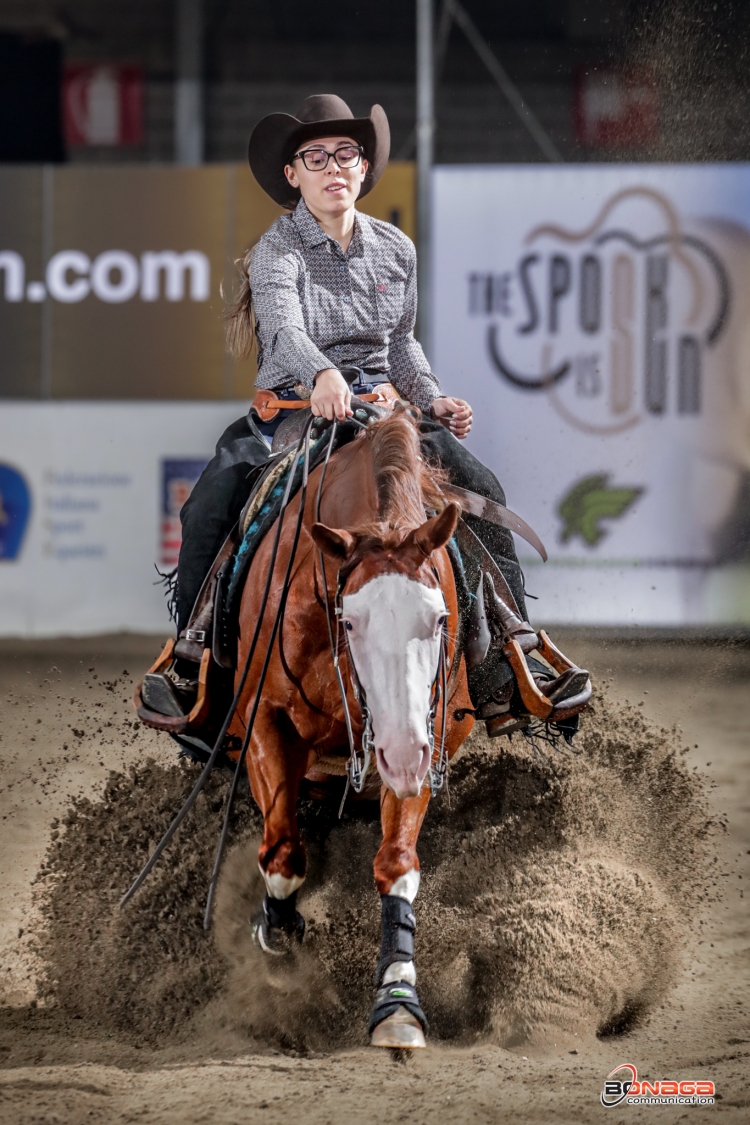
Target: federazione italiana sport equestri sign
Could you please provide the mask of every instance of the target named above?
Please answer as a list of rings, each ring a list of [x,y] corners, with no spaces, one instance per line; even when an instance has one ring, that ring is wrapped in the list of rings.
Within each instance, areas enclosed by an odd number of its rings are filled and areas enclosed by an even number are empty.
[[[170,629],[166,601],[156,568],[165,573],[175,565],[181,537],[179,510],[212,455],[217,435],[239,415],[238,402],[109,403],[105,402],[32,403],[15,401],[0,404],[0,636],[77,636],[113,631],[167,633]]]
[[[476,421],[469,445],[504,480],[509,504],[537,529],[551,556],[546,565],[524,557],[528,591],[540,598],[536,613],[544,620],[656,625],[750,621],[750,353],[748,281],[750,277],[750,165],[690,166],[484,167],[437,168],[434,183],[433,365],[440,376],[474,404]]]

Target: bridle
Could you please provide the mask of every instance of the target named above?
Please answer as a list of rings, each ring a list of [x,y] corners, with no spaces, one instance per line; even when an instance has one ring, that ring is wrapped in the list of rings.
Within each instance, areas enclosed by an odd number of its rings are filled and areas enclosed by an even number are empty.
[[[329,639],[333,664],[342,704],[349,745],[349,757],[346,768],[346,783],[339,810],[341,817],[350,785],[356,794],[362,792],[375,748],[373,734],[372,717],[367,701],[365,689],[361,683],[346,632],[343,629],[343,646],[346,653],[351,691],[359,707],[362,721],[362,735],[360,748],[356,747],[346,688],[341,671],[340,657],[342,630],[344,589],[351,575],[364,557],[352,560],[341,566],[337,574],[332,623],[324,554],[318,547],[318,558],[321,572]],[[448,763],[445,741],[446,735],[449,657],[447,626],[442,624],[437,670],[431,687],[427,723],[429,740],[430,764],[427,776],[432,797],[436,796],[444,785]],[[316,498],[315,515],[316,522],[320,522],[320,506],[324,481],[336,425],[334,420],[329,446],[320,479]],[[440,740],[436,760],[435,755],[435,720],[440,706],[441,712]],[[442,594],[438,570],[433,565],[432,569]]]

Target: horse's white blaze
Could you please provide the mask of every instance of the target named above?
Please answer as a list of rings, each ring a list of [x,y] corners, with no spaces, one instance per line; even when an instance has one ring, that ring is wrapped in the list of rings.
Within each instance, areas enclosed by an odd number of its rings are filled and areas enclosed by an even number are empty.
[[[288,878],[278,873],[270,874],[266,873],[261,867],[260,869],[264,879],[269,897],[277,899],[283,899],[288,897],[301,886],[304,881],[304,877],[294,876]]]
[[[375,577],[354,594],[344,596],[342,606],[345,626],[358,677],[365,691],[372,719],[378,769],[384,782],[400,797],[417,796],[430,764],[428,721],[432,686],[437,670],[440,649],[441,625],[446,609],[442,591],[428,587],[403,575],[388,574]]]

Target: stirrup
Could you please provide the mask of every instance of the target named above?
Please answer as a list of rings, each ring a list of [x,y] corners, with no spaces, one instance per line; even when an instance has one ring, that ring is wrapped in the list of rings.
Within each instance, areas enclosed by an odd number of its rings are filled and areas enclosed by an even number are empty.
[[[145,706],[151,710],[163,715],[172,717],[185,716],[191,711],[197,696],[198,682],[175,678],[170,672],[158,673],[149,672],[144,677],[141,688],[141,697]]]
[[[509,707],[504,715],[499,710],[479,716],[486,719],[488,737],[497,737],[523,728],[535,719],[550,723],[566,722],[576,716],[591,700],[592,688],[588,671],[578,667],[553,645],[544,631],[537,633],[497,596],[491,575],[485,573],[483,579],[483,601],[490,630],[512,669],[522,709]],[[536,670],[528,665],[537,663],[529,654],[536,651],[553,671],[548,674],[540,663]]]
[[[592,686],[588,671],[577,667],[552,644],[545,631],[540,630],[537,651],[559,675],[537,682],[517,641],[509,641],[503,649],[514,671],[523,709],[520,713],[510,713],[489,718],[486,725],[487,735],[492,738],[511,733],[528,726],[535,718],[557,726],[566,738],[572,737],[578,727],[574,721],[592,697]]]
[[[173,734],[181,734],[202,725],[208,717],[210,707],[207,685],[211,655],[210,647],[204,650],[198,673],[196,700],[186,715],[180,706],[180,714],[171,714],[153,709],[142,694],[147,679],[146,695],[149,696],[151,691],[155,693],[157,701],[169,706],[165,701],[170,692],[169,687],[162,683],[174,660],[175,641],[170,639],[166,644],[160,655],[141,681],[136,686],[133,697],[133,702],[139,719],[147,726]]]

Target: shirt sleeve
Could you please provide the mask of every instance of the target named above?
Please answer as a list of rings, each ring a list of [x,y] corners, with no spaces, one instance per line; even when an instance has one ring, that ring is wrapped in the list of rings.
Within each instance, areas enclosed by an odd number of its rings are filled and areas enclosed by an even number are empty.
[[[396,389],[407,399],[426,413],[435,399],[443,394],[438,381],[431,371],[429,364],[421,346],[414,336],[413,332],[416,319],[417,297],[416,252],[412,245],[410,267],[405,285],[403,313],[390,338],[388,356],[391,380]]]
[[[295,252],[268,239],[260,241],[252,254],[250,280],[258,336],[264,360],[271,361],[273,368],[284,372],[286,378],[283,382],[300,383],[310,388],[314,386],[314,376],[320,371],[333,366],[330,361],[316,346],[307,333],[298,287],[300,264]]]

